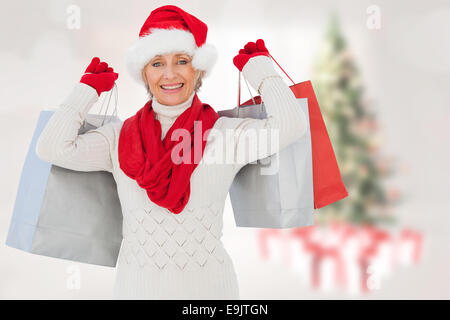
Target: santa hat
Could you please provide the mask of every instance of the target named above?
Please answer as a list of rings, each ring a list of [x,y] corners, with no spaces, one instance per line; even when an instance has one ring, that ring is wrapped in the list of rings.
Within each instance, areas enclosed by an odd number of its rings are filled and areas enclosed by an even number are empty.
[[[158,8],[152,11],[142,27],[139,34],[139,39],[128,49],[126,59],[127,68],[132,76],[139,82],[143,82],[142,75],[142,70],[151,59],[157,55],[181,51],[186,53],[193,57],[192,62],[194,69],[205,71],[205,76],[209,75],[217,59],[217,49],[212,45],[206,43],[207,31],[207,25],[195,17],[176,6],[171,5],[167,5]]]

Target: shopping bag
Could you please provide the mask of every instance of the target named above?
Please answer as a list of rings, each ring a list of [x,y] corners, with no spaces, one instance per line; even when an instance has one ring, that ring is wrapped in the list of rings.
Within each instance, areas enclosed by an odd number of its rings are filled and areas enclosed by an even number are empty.
[[[292,82],[293,84],[290,88],[297,98],[306,98],[308,101],[308,106],[312,151],[313,173],[314,199],[314,208],[318,209],[338,201],[348,196],[348,193],[342,180],[340,172],[333,148],[329,137],[311,81],[306,81],[296,84],[287,74],[272,56],[271,57],[274,61]],[[259,96],[250,99],[242,104],[240,104],[240,84],[239,86],[239,105],[244,106],[261,103],[261,97]]]
[[[243,166],[235,176],[229,191],[236,226],[241,227],[272,228],[289,228],[309,226],[314,224],[314,207],[311,141],[309,127],[304,136],[293,143],[282,149],[278,153]],[[268,117],[263,104],[237,107],[233,109],[218,111],[219,115],[228,117],[251,118],[263,119]],[[308,104],[307,99],[298,99],[299,105],[307,115],[308,113]]]
[[[24,164],[6,242],[8,246],[36,254],[91,264],[115,267],[122,239],[122,214],[115,181],[111,173],[104,171],[88,172],[74,171],[54,165],[40,159],[35,152],[37,140],[54,111],[41,111]],[[109,116],[105,115],[88,114],[83,125],[79,130],[78,134],[82,134],[103,124],[112,121],[120,121],[116,115]]]

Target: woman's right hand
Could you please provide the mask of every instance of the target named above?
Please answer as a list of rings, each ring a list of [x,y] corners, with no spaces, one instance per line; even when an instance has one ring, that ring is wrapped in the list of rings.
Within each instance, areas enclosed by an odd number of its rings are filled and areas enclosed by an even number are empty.
[[[94,88],[97,92],[99,96],[103,92],[108,91],[112,89],[114,84],[118,77],[118,73],[115,73],[112,67],[109,67],[106,62],[100,62],[100,59],[98,57],[94,57],[89,65],[86,70],[80,81],[80,82],[88,85]]]

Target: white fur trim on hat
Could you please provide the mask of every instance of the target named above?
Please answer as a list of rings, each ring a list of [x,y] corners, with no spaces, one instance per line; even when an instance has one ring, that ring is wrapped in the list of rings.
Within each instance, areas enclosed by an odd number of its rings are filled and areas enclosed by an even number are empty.
[[[204,70],[205,72],[204,78],[210,75],[211,71],[217,60],[218,55],[216,47],[211,44],[206,43],[198,48],[195,53],[192,62],[193,67],[198,70]]]
[[[152,29],[150,34],[144,37],[139,38],[127,51],[126,58],[126,65],[132,77],[137,81],[143,83],[142,70],[152,58],[159,54],[165,54],[178,51],[188,53],[192,58],[192,64],[195,69],[205,71],[205,77],[209,75],[217,59],[217,49],[212,45],[206,43],[200,47],[197,47],[194,37],[190,32],[179,29]]]

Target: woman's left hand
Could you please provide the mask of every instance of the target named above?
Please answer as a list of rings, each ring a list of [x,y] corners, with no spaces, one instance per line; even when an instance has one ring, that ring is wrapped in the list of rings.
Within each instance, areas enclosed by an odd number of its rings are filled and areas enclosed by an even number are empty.
[[[259,39],[255,42],[248,42],[244,47],[244,48],[239,51],[239,54],[234,57],[233,60],[234,65],[241,71],[250,58],[260,55],[264,55],[270,57],[269,51],[268,50],[265,45],[264,41],[261,39]]]

